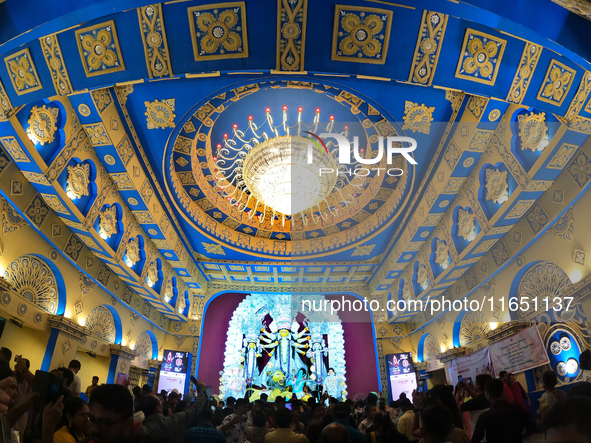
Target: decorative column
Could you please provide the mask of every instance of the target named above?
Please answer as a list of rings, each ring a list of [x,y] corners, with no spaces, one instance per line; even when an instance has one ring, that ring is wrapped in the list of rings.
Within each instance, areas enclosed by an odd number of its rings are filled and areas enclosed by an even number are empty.
[[[149,370],[150,374],[149,378],[152,378],[153,381],[152,386],[152,392],[157,392],[158,387],[158,383],[159,373],[162,361],[151,359],[148,362]]]
[[[75,359],[75,357],[80,340],[90,335],[90,330],[63,316],[49,315],[48,320],[51,331],[42,365],[40,370],[49,371],[58,367],[68,367],[71,360]]]
[[[120,374],[127,379],[131,362],[136,356],[135,352],[128,347],[116,344],[110,344],[111,360],[107,380],[107,384],[117,383]]]

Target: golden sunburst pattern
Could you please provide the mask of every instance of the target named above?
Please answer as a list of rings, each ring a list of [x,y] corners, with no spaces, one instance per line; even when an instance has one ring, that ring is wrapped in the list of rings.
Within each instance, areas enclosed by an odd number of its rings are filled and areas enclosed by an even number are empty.
[[[84,325],[91,331],[91,335],[95,337],[100,338],[110,343],[114,343],[116,331],[114,318],[110,310],[104,306],[97,306],[87,318]]]
[[[28,255],[24,255],[12,262],[4,274],[4,278],[9,282],[16,292],[36,305],[52,314],[56,314],[58,306],[58,289],[55,276],[49,267],[41,260],[34,256]]]

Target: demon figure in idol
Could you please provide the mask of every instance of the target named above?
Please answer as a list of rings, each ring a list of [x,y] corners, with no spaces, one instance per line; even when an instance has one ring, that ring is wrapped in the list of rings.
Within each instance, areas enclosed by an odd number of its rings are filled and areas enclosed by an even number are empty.
[[[297,375],[293,376],[289,381],[288,379],[287,385],[292,387],[292,391],[294,396],[299,399],[303,398],[304,392],[303,394],[304,387],[307,381],[306,374],[306,370],[302,367],[297,373]]]

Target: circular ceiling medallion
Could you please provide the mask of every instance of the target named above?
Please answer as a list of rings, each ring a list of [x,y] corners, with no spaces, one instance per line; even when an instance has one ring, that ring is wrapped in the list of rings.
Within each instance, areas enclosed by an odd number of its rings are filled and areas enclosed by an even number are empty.
[[[566,363],[566,369],[567,373],[573,375],[578,371],[579,367],[578,361],[574,358],[569,358]]]
[[[296,256],[317,257],[350,249],[377,235],[398,218],[410,197],[415,178],[415,168],[403,155],[386,155],[387,136],[406,135],[391,117],[382,113],[378,104],[331,84],[318,84],[275,80],[244,85],[217,92],[191,109],[177,124],[165,150],[166,187],[178,211],[198,232],[228,248],[258,256]],[[322,131],[345,136],[358,145],[354,155],[350,154],[350,163],[342,163],[337,139],[324,135]],[[282,150],[281,140],[291,140],[291,159]],[[308,164],[308,151],[313,151],[313,162]],[[321,167],[326,171],[324,177],[320,173]],[[295,180],[300,186],[290,186]]]
[[[557,341],[553,341],[550,346],[550,349],[553,355],[558,355],[561,353],[562,349],[560,343]]]
[[[563,377],[567,374],[567,367],[565,363],[563,362],[559,362],[557,365],[557,374]]]
[[[560,340],[560,345],[562,349],[566,351],[570,350],[571,346],[571,341],[569,337],[562,337]]]

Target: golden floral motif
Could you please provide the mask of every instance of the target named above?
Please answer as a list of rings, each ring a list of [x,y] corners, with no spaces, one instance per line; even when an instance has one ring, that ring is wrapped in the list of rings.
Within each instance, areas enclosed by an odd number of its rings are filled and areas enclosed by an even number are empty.
[[[459,207],[458,214],[458,234],[463,238],[468,241],[472,241],[476,236],[476,232],[475,215],[468,210],[465,210]]]
[[[436,239],[435,258],[435,262],[439,265],[444,269],[446,269],[449,263],[449,249],[445,241],[443,241],[438,238]]]
[[[68,166],[67,191],[72,194],[75,198],[80,198],[89,195],[90,171],[90,165],[85,163],[74,166]]]
[[[347,56],[354,55],[361,50],[367,57],[374,57],[379,55],[381,51],[382,45],[374,36],[380,33],[384,26],[379,16],[373,14],[366,17],[361,21],[360,17],[355,14],[346,14],[343,18],[341,22],[343,29],[350,34],[341,41],[339,47],[342,53]]]
[[[106,209],[100,213],[99,225],[100,233],[101,237],[108,239],[113,235],[117,235],[117,209],[115,205],[111,207]]]
[[[495,203],[501,204],[508,200],[508,172],[497,169],[486,169],[486,188],[487,192],[486,199],[491,200]]]
[[[505,47],[506,41],[474,30],[468,29],[463,45],[464,50],[461,55],[456,74],[457,77],[488,84],[494,85]]]
[[[128,265],[133,266],[140,260],[140,248],[138,239],[135,237],[129,240],[126,251],[126,260]]]
[[[28,121],[29,127],[27,131],[28,135],[35,141],[35,139],[42,145],[53,142],[56,129],[56,123],[59,110],[56,108],[44,106],[40,107],[34,106],[31,109],[31,113]]]
[[[432,115],[435,110],[435,107],[427,107],[423,104],[419,105],[409,101],[405,101],[405,109],[403,118],[404,122],[403,129],[409,129],[413,132],[418,132],[426,134],[429,134],[431,123],[433,119]]]
[[[216,18],[212,13],[199,13],[196,22],[199,29],[206,34],[200,41],[200,46],[202,50],[199,55],[212,54],[217,52],[220,44],[228,51],[235,51],[239,50],[242,43],[242,39],[237,33],[230,30],[235,27],[238,22],[238,14],[233,10],[225,10]]]
[[[117,37],[114,21],[111,21],[76,31],[76,36],[80,54],[85,70],[87,76],[92,76],[124,70],[125,68],[122,58]]]
[[[565,92],[565,87],[571,82],[572,73],[566,70],[562,70],[557,66],[553,66],[550,73],[549,78],[550,81],[548,83],[544,88],[542,95],[547,98],[560,103]]]
[[[19,91],[32,88],[38,85],[37,78],[34,71],[32,71],[30,62],[28,56],[24,55],[19,58],[16,57],[8,62],[10,70],[12,74],[12,79],[16,89]]]
[[[521,149],[524,150],[528,149],[534,152],[537,151],[543,151],[545,147],[549,145],[549,139],[547,127],[545,121],[545,113],[536,114],[533,112],[528,115],[519,115],[518,118],[520,132],[519,133],[521,144]]]

